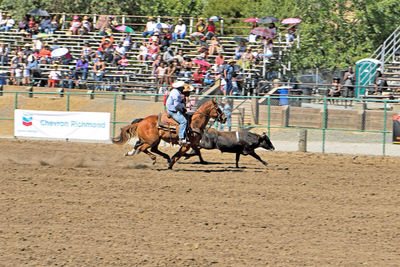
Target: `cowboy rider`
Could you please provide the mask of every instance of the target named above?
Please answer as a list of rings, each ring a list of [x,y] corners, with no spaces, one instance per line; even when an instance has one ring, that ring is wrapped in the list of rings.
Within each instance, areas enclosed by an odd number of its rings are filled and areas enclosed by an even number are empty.
[[[170,93],[166,102],[166,106],[167,112],[172,118],[180,124],[179,131],[179,145],[183,145],[188,144],[187,140],[185,138],[185,134],[187,126],[187,120],[185,116],[185,105],[183,102],[182,92],[183,92],[185,84],[183,81],[177,81],[172,84],[173,88]]]

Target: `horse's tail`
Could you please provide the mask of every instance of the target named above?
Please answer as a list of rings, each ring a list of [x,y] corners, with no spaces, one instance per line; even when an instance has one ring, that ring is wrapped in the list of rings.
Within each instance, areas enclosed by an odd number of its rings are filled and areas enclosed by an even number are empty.
[[[131,138],[136,136],[137,128],[137,124],[144,119],[141,118],[139,119],[135,119],[131,124],[121,128],[121,132],[119,136],[112,139],[112,143],[122,145],[129,141]]]

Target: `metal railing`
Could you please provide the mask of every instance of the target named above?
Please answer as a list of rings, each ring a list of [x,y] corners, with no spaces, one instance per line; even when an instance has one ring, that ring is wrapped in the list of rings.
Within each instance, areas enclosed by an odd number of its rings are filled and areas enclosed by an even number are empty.
[[[385,65],[386,63],[395,61],[396,54],[400,47],[400,25],[376,50],[372,53],[371,58],[380,61],[380,66],[382,73],[385,69]],[[370,77],[366,75],[361,79],[359,84],[364,84]],[[366,69],[371,69],[375,63],[371,62],[366,66]],[[372,68],[370,76],[374,76],[377,70],[376,68]]]
[[[365,153],[356,149],[348,151],[346,146],[362,143],[369,147],[373,147],[367,141],[373,138],[373,146],[377,147],[380,143],[381,148],[379,154],[376,148],[374,154],[400,156],[395,150],[394,145],[389,145],[389,139],[388,135],[392,133],[391,128],[391,115],[396,115],[396,110],[400,111],[400,104],[399,100],[320,97],[308,97],[283,95],[263,97],[257,96],[231,96],[227,98],[221,95],[211,96],[194,96],[194,98],[207,98],[216,97],[218,102],[225,103],[230,100],[233,111],[232,122],[237,118],[238,123],[232,123],[231,127],[235,129],[245,128],[265,130],[273,141],[282,139],[283,145],[296,142],[296,130],[307,129],[314,132],[314,145],[320,147],[310,151],[325,153],[329,152],[342,153],[339,149],[330,146],[338,139],[342,139],[344,135],[351,135],[349,143],[343,144],[344,150],[349,154]],[[0,115],[0,123],[2,131],[7,131],[12,134],[12,123],[4,124],[5,121],[13,121],[13,109],[24,109],[27,97],[37,97],[53,101],[57,98],[62,99],[63,105],[58,104],[56,110],[61,111],[87,111],[88,106],[92,107],[91,111],[109,110],[111,114],[111,136],[117,135],[116,129],[117,125],[129,124],[134,118],[116,111],[125,108],[133,107],[141,101],[146,101],[146,105],[150,105],[149,102],[161,102],[164,96],[159,94],[144,94],[115,92],[109,93],[92,91],[84,93],[72,92],[38,92],[16,91],[4,91],[0,93],[1,98],[8,96],[9,103],[5,106],[6,101],[2,101],[3,105]],[[84,105],[80,108],[74,103],[77,96],[80,103],[93,101],[106,98],[113,100],[108,100],[99,105]],[[284,140],[285,131],[293,131]],[[344,101],[351,102],[344,110]],[[251,121],[246,120],[244,110]],[[27,109],[32,109],[32,101],[29,105]],[[234,112],[241,109],[243,112]],[[390,149],[389,154],[387,149],[388,145]],[[82,97],[87,99],[82,102]],[[214,126],[218,129],[218,123]],[[108,105],[106,109],[103,105]]]
[[[385,63],[390,61],[394,61],[395,59],[396,52],[400,49],[400,25],[383,43],[383,44],[378,47],[371,56],[371,57],[380,61],[382,69],[384,69]]]

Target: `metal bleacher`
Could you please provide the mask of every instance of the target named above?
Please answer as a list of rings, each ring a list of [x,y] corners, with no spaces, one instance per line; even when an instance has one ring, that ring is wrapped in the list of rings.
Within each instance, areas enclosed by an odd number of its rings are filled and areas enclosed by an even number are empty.
[[[106,68],[104,83],[113,84],[112,90],[123,90],[135,92],[157,92],[158,87],[152,74],[152,61],[141,62],[137,59],[140,44],[146,40],[140,32],[132,34],[134,44],[131,50],[126,54],[130,65],[123,71],[119,71],[114,67],[108,64]],[[102,37],[96,32],[90,32],[84,35],[67,35],[65,30],[58,30],[53,35],[42,39],[43,44],[51,46],[56,44],[59,46],[68,48],[75,60],[69,65],[59,65],[59,70],[64,71],[68,71],[70,67],[75,65],[76,60],[80,57],[82,48],[87,41],[94,51],[99,47]],[[250,79],[255,76],[262,76],[264,68],[274,69],[272,68],[286,69],[284,60],[290,49],[279,37],[274,42],[274,55],[267,63],[268,66],[258,65],[254,65],[249,69],[242,70],[242,74],[245,79]],[[15,29],[8,32],[0,32],[0,42],[8,45],[10,58],[17,47],[22,47],[26,44],[32,44],[32,38],[27,38],[25,33],[18,33]],[[171,45],[175,51],[182,49],[185,56],[194,58],[198,55],[197,50],[198,46],[190,42],[188,38],[182,40],[178,40]],[[234,53],[237,43],[233,41],[232,36],[218,36],[224,49],[223,55],[227,58],[234,58]],[[47,73],[52,69],[52,65],[48,64],[41,64],[40,69],[44,77],[47,77]],[[87,82],[80,86],[86,86],[95,83],[91,73],[91,67],[90,69]],[[114,41],[119,41],[126,34],[119,32],[113,32]],[[10,65],[0,66],[0,71],[5,72],[9,71]],[[261,44],[259,43],[252,43],[247,45],[254,48]],[[209,62],[213,64],[215,56],[209,56]],[[104,89],[111,87],[102,87]]]

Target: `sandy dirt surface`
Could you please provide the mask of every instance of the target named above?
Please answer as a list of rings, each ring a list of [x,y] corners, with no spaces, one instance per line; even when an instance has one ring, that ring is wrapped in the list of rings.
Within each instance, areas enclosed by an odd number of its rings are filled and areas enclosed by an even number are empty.
[[[213,164],[199,165],[196,158],[176,163],[174,172],[166,170],[167,164],[161,157],[154,166],[144,153],[133,157],[121,156],[131,147],[106,144],[92,144],[1,139],[0,144],[0,266],[9,266],[237,266],[400,266],[400,191],[399,158],[311,154],[307,153],[257,152],[271,164],[267,167],[249,157],[241,157],[241,169],[234,168],[234,155],[210,151],[204,151],[204,158]],[[172,155],[176,148],[160,148]]]

